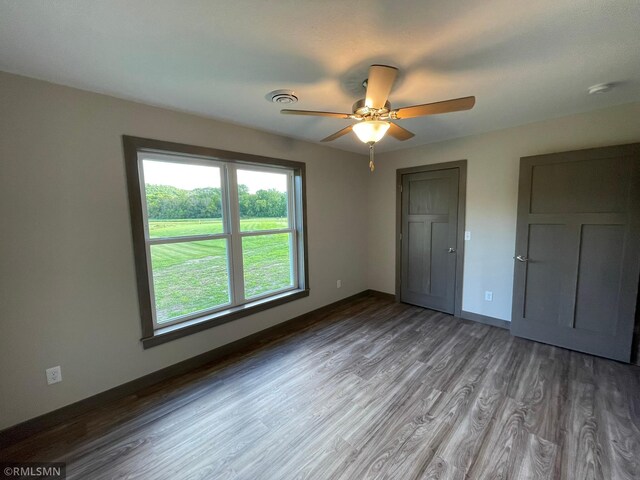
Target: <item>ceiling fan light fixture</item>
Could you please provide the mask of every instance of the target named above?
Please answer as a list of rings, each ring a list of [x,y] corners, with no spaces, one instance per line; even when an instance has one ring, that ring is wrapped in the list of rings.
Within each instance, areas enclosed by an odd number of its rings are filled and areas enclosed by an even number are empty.
[[[389,122],[374,120],[367,120],[354,124],[352,128],[360,140],[364,143],[370,144],[375,143],[382,139],[390,126]]]

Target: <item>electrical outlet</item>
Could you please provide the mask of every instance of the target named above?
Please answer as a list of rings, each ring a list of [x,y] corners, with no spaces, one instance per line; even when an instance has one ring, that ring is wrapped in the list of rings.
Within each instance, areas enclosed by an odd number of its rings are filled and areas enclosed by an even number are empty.
[[[467,241],[471,240],[471,232],[469,231],[465,231],[464,238],[465,241]]]
[[[493,292],[491,291],[485,291],[485,301],[492,301],[493,299]]]
[[[61,368],[60,366],[56,366],[51,368],[46,369],[46,374],[47,382],[49,385],[57,383],[62,381]]]
[[[342,284],[341,280],[337,280],[336,285],[336,286],[338,289],[341,288]]]

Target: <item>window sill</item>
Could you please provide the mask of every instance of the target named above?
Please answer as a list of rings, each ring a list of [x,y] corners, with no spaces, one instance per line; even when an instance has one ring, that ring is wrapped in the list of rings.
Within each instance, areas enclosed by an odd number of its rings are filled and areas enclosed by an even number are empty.
[[[188,335],[232,321],[247,316],[305,297],[309,295],[309,289],[299,290],[289,291],[253,302],[240,306],[235,307],[181,323],[172,325],[155,330],[153,336],[147,337],[141,339],[144,349],[150,348]]]

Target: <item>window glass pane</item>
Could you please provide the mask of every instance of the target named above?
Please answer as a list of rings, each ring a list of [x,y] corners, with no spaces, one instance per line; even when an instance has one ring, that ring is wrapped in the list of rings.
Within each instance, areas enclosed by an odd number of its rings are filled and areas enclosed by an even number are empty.
[[[150,160],[144,159],[143,164],[149,233],[150,238],[175,237],[191,235],[214,234],[223,232],[222,214],[221,173],[219,167]]]
[[[180,316],[225,305],[230,302],[228,265],[227,258],[227,239],[223,239],[151,245],[152,269],[156,308],[157,323],[166,322]]]
[[[237,169],[237,175],[241,231],[253,231],[288,228],[288,175],[284,173],[276,173]]]
[[[291,247],[291,234],[287,233],[273,234],[243,237],[242,242],[245,291],[245,297],[249,298],[262,295],[271,291],[279,290],[289,287],[293,287],[293,283]]]

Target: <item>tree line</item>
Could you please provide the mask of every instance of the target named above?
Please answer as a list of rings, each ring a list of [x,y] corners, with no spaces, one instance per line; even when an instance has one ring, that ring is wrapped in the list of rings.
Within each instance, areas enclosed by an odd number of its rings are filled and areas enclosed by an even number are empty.
[[[186,190],[171,186],[145,184],[148,215],[149,219],[186,219],[209,218],[222,218],[221,189],[215,187]],[[252,194],[246,185],[238,185],[240,216],[244,218],[257,217],[287,217],[287,194],[274,189],[260,190]]]

